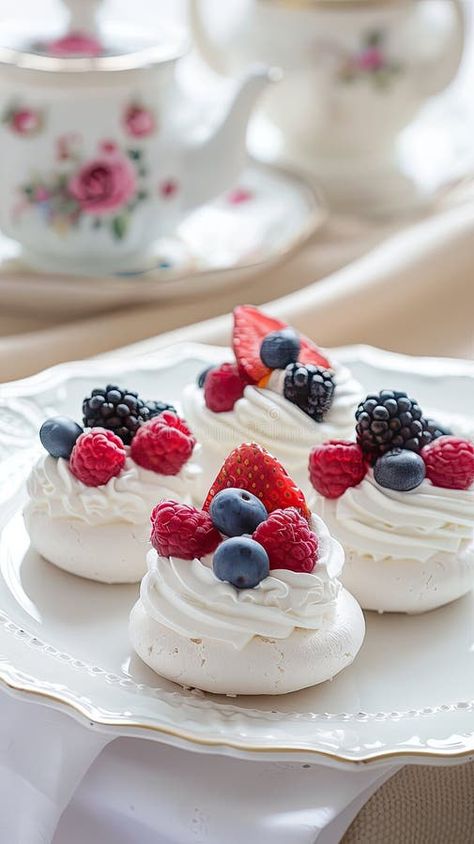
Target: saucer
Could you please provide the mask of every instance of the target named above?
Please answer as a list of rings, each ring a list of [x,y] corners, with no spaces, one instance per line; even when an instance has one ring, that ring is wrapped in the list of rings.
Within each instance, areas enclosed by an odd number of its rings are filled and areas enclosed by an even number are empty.
[[[326,204],[319,193],[291,171],[250,163],[238,184],[223,196],[195,211],[183,221],[174,237],[157,241],[150,255],[132,270],[113,276],[102,277],[99,284],[96,277],[42,273],[28,267],[22,258],[20,245],[4,237],[0,238],[0,296],[4,302],[38,299],[38,307],[84,311],[89,312],[125,304],[178,298],[190,294],[203,293],[240,283],[242,279],[267,269],[287,256],[310,237],[327,219]]]

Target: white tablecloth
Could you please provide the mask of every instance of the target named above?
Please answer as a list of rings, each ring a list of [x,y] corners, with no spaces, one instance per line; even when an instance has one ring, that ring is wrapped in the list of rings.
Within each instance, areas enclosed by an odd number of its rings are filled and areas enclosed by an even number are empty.
[[[50,844],[59,816],[65,810],[54,838],[54,844],[178,844],[314,844],[336,844],[367,798],[396,770],[398,766],[342,771],[294,762],[265,762],[245,761],[177,749],[141,739],[119,739],[107,744],[112,737],[81,725],[69,716],[37,703],[20,701],[0,692],[0,841],[4,844]]]

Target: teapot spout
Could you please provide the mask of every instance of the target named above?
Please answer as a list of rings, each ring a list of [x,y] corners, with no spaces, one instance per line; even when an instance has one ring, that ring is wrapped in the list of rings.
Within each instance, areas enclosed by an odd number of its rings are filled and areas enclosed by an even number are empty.
[[[187,150],[185,204],[188,209],[204,203],[221,194],[237,181],[246,161],[246,137],[248,123],[257,99],[269,83],[278,81],[280,74],[279,69],[255,66],[243,79],[218,127],[209,136],[197,143],[192,143]]]

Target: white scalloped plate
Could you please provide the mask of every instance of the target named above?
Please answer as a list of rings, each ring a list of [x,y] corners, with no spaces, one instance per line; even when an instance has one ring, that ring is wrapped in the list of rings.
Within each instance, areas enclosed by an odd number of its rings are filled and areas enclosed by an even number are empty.
[[[38,451],[36,432],[41,419],[54,412],[76,415],[83,395],[91,387],[109,377],[127,381],[146,395],[178,401],[182,386],[207,364],[224,358],[225,350],[190,345],[164,353],[63,365],[29,379],[0,387],[0,680],[8,689],[66,710],[95,727],[118,734],[140,735],[193,749],[261,758],[269,754],[306,761],[316,753],[318,760],[336,764],[382,762],[393,757],[404,761],[451,762],[474,755],[474,595],[442,609],[417,617],[367,615],[367,639],[356,662],[333,681],[316,688],[277,698],[223,698],[188,692],[156,676],[132,654],[127,639],[127,615],[137,595],[137,587],[97,585],[56,570],[30,550],[21,515],[24,479]],[[474,363],[456,361],[409,358],[363,347],[338,350],[334,356],[347,362],[368,390],[392,386],[411,391],[425,406],[466,416],[466,430],[474,431]]]

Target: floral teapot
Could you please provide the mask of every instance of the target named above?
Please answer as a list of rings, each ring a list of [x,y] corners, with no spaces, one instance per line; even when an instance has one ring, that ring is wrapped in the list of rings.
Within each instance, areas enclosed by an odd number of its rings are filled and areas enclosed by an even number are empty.
[[[203,56],[214,69],[232,75],[250,61],[258,60],[281,66],[284,72],[284,80],[262,99],[262,111],[282,135],[285,158],[303,166],[325,181],[340,177],[342,191],[347,190],[347,176],[357,168],[362,170],[370,159],[372,172],[376,171],[375,162],[386,161],[392,155],[397,134],[411,121],[428,98],[444,89],[454,77],[461,59],[464,40],[464,21],[461,0],[300,0],[227,0],[223,5],[217,0],[189,0],[191,21],[196,41]]]
[[[245,161],[245,129],[255,101],[268,82],[269,74],[260,68],[246,76],[217,128],[208,129],[193,116],[175,81],[175,66],[188,47],[178,31],[162,32],[159,40],[127,28],[109,27],[103,35],[95,25],[96,0],[69,0],[73,19],[65,35],[41,32],[28,39],[23,27],[0,27],[0,104],[1,172],[0,227],[23,246],[24,259],[37,269],[89,274],[125,271],[142,265],[157,238],[172,232],[183,213],[217,196],[235,182]]]

